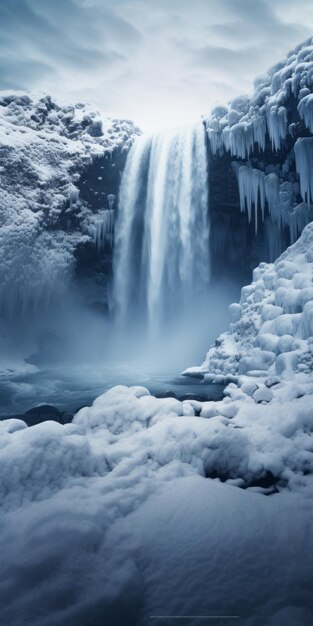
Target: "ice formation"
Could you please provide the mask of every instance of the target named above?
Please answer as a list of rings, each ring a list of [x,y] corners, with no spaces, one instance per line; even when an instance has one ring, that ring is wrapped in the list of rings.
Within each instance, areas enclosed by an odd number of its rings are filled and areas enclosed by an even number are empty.
[[[225,399],[216,403],[153,398],[143,387],[117,387],[96,399],[92,406],[81,409],[69,425],[46,422],[30,428],[17,419],[0,423],[1,562],[0,615],[5,626],[82,626],[107,623],[119,626],[149,626],[152,615],[214,615],[217,607],[223,606],[223,614],[240,616],[242,626],[255,626],[288,624],[310,626],[312,611],[311,589],[313,536],[310,521],[312,513],[312,414],[309,404],[313,396],[312,377],[292,385],[270,375],[266,381],[242,379],[240,386],[229,385]],[[288,340],[282,337],[280,350],[287,349]]]
[[[287,133],[287,110],[283,107],[279,107],[275,104],[272,106],[268,103],[266,110],[267,125],[268,133],[270,137],[272,145],[272,149],[276,151],[280,149],[282,140],[286,139]]]
[[[266,207],[273,223],[268,232],[268,239],[277,237],[277,230],[279,231],[286,226],[289,230],[290,242],[294,243],[304,228],[312,220],[312,212],[306,202],[297,204],[296,199],[296,192],[294,184],[286,181],[281,183],[276,173],[271,173],[267,175],[261,171],[245,165],[238,166],[235,163],[238,181],[241,211],[247,211],[249,223],[254,212],[255,233],[257,233],[258,227],[258,213],[260,208],[262,221],[264,221],[265,211]],[[299,172],[302,171],[302,193],[304,198],[310,198],[310,187],[307,188],[304,177],[305,168],[300,166],[298,153],[300,139],[297,143],[295,149]],[[274,249],[270,257],[274,261],[277,257],[275,246],[273,242],[270,242],[270,247]],[[307,163],[307,157],[304,157],[305,163]],[[277,227],[275,230],[275,223]]]
[[[25,422],[15,419],[0,422],[1,577],[0,616],[6,626],[82,626],[106,623],[121,626],[149,626],[152,615],[213,615],[222,604],[223,614],[240,615],[242,626],[310,625],[313,610],[311,593],[313,536],[311,520],[313,496],[312,413],[313,385],[313,222],[306,227],[297,242],[273,264],[262,263],[255,271],[253,283],[243,288],[240,303],[231,305],[232,325],[215,343],[202,367],[189,370],[189,374],[203,379],[228,381],[224,399],[218,402],[153,398],[144,387],[116,387],[96,399],[92,405],[81,409],[69,425],[46,422],[27,429]]]
[[[236,98],[226,109],[218,107],[212,111],[212,116],[205,122],[213,154],[224,150],[229,151],[231,155],[247,160],[257,145],[259,151],[264,151],[267,133],[271,142],[272,150],[279,151],[290,130],[288,126],[288,113],[285,104],[292,93],[299,101],[298,110],[308,129],[313,129],[312,105],[313,67],[312,38],[307,41],[298,47],[279,66],[272,68],[266,76],[255,83],[255,91],[251,98]]]
[[[121,184],[118,216],[115,231],[114,281],[115,307],[118,318],[122,321],[129,321],[135,310],[140,314],[146,315],[151,328],[157,328],[168,315],[177,315],[177,307],[183,307],[189,304],[194,296],[206,292],[210,275],[207,159],[204,127],[199,125],[166,132],[137,139],[129,154]]]
[[[0,242],[0,313],[10,319],[13,314],[30,313],[39,308],[44,311],[52,300],[62,300],[67,293],[75,265],[75,251],[79,245],[92,240],[97,229],[96,244],[101,246],[104,239],[112,241],[112,212],[94,211],[81,199],[78,184],[81,174],[97,155],[111,154],[114,149],[128,150],[138,131],[132,123],[116,120],[104,120],[100,129],[98,116],[84,105],[59,107],[49,96],[34,101],[27,96],[2,96],[0,100],[0,134],[1,138],[0,155],[2,160],[0,197],[1,211]]]
[[[258,209],[260,204],[263,220],[264,220],[265,198],[265,190],[264,175],[261,171],[244,166],[240,166],[238,169],[238,180],[240,199],[240,205],[241,211],[247,210],[249,223],[251,221],[252,211],[252,207],[254,204],[255,218],[255,231],[257,234],[258,226]]]
[[[267,76],[258,80],[255,85],[253,96],[237,98],[226,107],[218,107],[212,111],[211,117],[205,121],[212,154],[221,154],[225,151],[240,161],[235,161],[240,198],[241,211],[247,210],[249,222],[254,212],[255,229],[257,233],[260,208],[262,221],[267,212],[277,227],[273,229],[273,237],[277,239],[277,229],[289,228],[291,244],[304,225],[308,223],[308,213],[301,203],[293,168],[294,156],[296,161],[296,169],[300,179],[300,188],[303,201],[310,206],[312,198],[312,180],[313,162],[312,151],[313,139],[302,135],[313,131],[313,67],[312,38],[291,52],[286,60],[270,70]],[[283,164],[279,161],[269,169],[267,151],[280,153],[284,149],[288,154]],[[296,122],[292,98],[296,98],[299,117]],[[290,147],[290,137],[295,141],[294,150]],[[289,195],[289,205],[285,198]],[[269,246],[274,249],[274,241]],[[294,183],[293,192],[290,184]],[[290,189],[287,194],[287,183]],[[263,160],[262,152],[266,153]]]
[[[300,189],[303,200],[309,204],[313,201],[313,138],[301,138],[297,140],[294,148],[295,154],[297,172],[298,172],[300,179]]]
[[[113,244],[114,220],[115,210],[109,209],[103,211],[95,225],[95,239],[98,250],[102,248],[106,241],[112,248]]]
[[[0,422],[1,576],[0,619],[7,626],[86,626],[105,623],[120,626],[149,626],[152,615],[213,615],[220,606],[224,614],[239,615],[243,626],[312,625],[312,510],[313,288],[313,228],[312,218],[311,139],[306,137],[297,141],[294,152],[300,180],[302,202],[295,177],[289,169],[293,157],[268,168],[255,161],[236,163],[241,207],[256,224],[263,219],[274,259],[280,247],[279,230],[288,227],[292,246],[274,263],[262,264],[255,270],[252,284],[243,288],[240,303],[231,304],[231,329],[219,337],[202,364],[185,372],[206,382],[229,383],[220,402],[153,398],[144,387],[117,387],[96,399],[92,406],[82,408],[68,425],[46,422],[30,428],[17,419]],[[152,324],[158,323],[165,302],[172,306],[168,288],[175,290],[175,300],[194,297],[192,284],[195,274],[202,290],[209,281],[209,264],[206,156],[202,127],[137,140],[129,156],[121,190],[116,257],[119,306],[123,314],[133,307],[145,308]],[[25,308],[53,295],[42,287],[59,285],[72,269],[73,250],[82,237],[93,237],[100,248],[113,231],[113,202],[91,215],[78,196],[71,169],[104,151],[88,137],[82,147],[73,112],[48,112],[48,118],[63,129],[62,141],[52,129],[32,128],[33,121],[22,119],[25,112],[13,108],[23,130],[12,130],[7,119],[2,119],[12,180],[1,190],[4,221],[0,231],[2,299]],[[209,131],[212,151],[222,152],[226,146],[234,158],[246,160],[256,145],[265,150],[267,132],[276,151],[282,144],[288,128],[284,100],[291,92],[304,101],[298,110],[310,131],[309,95],[313,75],[310,46],[300,47],[284,66],[275,69],[257,88],[250,105],[250,99],[236,99],[229,111],[220,111]],[[74,218],[85,223],[85,230],[54,231],[62,203],[71,199]],[[18,176],[21,161],[42,195],[36,195],[33,184],[21,191]],[[212,245],[224,249],[221,230]],[[90,120],[92,132],[99,133],[97,118]],[[63,115],[69,121],[71,130],[62,126]],[[33,285],[29,297],[24,287]]]
[[[307,128],[313,133],[313,94],[310,93],[301,99],[298,105],[298,109],[300,116],[304,121]]]
[[[311,374],[313,370],[312,308],[313,294],[312,282],[313,262],[313,222],[310,222],[304,229],[298,241],[279,257],[275,263],[269,264],[262,263],[254,272],[254,279],[251,285],[243,288],[236,318],[230,328],[229,332],[221,336],[217,347],[210,348],[203,366],[188,371],[211,380],[238,379],[241,375],[256,376],[261,381],[271,375],[278,375],[285,379],[297,380],[302,373]],[[300,204],[295,210],[303,217],[309,207]],[[294,229],[300,218],[295,216]]]

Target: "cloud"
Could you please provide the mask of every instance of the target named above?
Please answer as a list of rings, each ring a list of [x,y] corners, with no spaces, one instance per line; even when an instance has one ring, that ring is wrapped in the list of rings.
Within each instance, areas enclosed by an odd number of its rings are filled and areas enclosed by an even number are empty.
[[[206,68],[218,68],[219,71],[224,68],[225,75],[232,74],[233,70],[237,71],[239,66],[241,70],[247,67],[250,68],[251,64],[252,63],[260,59],[261,53],[259,49],[251,47],[249,48],[238,49],[214,46],[208,45],[196,51],[193,56],[194,63],[205,65]]]
[[[225,101],[252,88],[254,78],[284,57],[289,50],[310,35],[313,24],[313,13],[307,0],[298,0],[296,16],[292,1],[277,0],[274,7],[270,0],[204,0],[160,0],[156,3],[151,0],[47,0],[7,0],[0,5],[0,88],[17,88],[46,91],[62,101],[89,100],[106,115],[132,117],[144,127],[171,125],[192,121],[207,113],[217,100]]]
[[[35,85],[40,84],[41,80],[49,73],[53,72],[52,68],[48,65],[42,62],[34,60],[30,64],[28,60],[17,60],[11,59],[11,62],[2,52],[0,55],[1,77],[1,88],[5,90],[11,89],[14,90],[28,90],[30,84]],[[13,72],[11,68],[18,62],[18,72]]]
[[[56,0],[52,3],[36,0],[8,0],[7,4],[0,6],[0,53],[7,58],[1,63],[5,83],[11,82],[21,87],[25,87],[25,69],[28,64],[27,77],[30,89],[38,81],[40,68],[45,75],[50,72],[64,74],[64,68],[78,70],[82,74],[86,71],[94,71],[100,67],[114,66],[117,62],[127,62],[127,56],[123,53],[141,37],[134,28],[122,19],[101,9],[99,16],[87,7],[80,6],[73,0],[69,0],[65,3]],[[128,43],[123,45],[124,40]]]

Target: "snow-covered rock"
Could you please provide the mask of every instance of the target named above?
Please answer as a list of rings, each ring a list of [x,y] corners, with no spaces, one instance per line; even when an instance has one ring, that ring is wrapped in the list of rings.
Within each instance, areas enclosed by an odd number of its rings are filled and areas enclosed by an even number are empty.
[[[288,125],[288,112],[285,107],[287,101],[292,96],[298,100],[298,112],[308,129],[313,132],[312,116],[313,106],[312,92],[313,82],[313,41],[311,37],[288,54],[286,59],[270,69],[268,73],[255,81],[255,90],[251,97],[245,96],[233,100],[227,108],[221,107],[215,108],[206,122],[207,129],[213,153],[228,151],[234,156],[244,159],[248,158],[254,150],[256,145],[260,151],[265,151],[266,135],[270,138],[273,151],[279,150],[288,133],[292,135],[295,126]]]
[[[275,263],[269,264],[262,263],[254,272],[253,282],[241,290],[240,315],[238,321],[232,323],[229,331],[220,336],[215,346],[210,349],[202,366],[198,368],[194,367],[184,373],[205,377],[206,380],[228,380],[230,375],[235,376],[247,375],[254,380],[256,376],[276,381],[275,375],[288,379],[305,374],[312,376],[313,372],[313,223],[310,223],[304,230],[298,241],[285,252]],[[247,394],[252,395],[247,386]],[[251,383],[251,389],[255,383]]]
[[[313,382],[291,387],[286,384],[258,387],[251,398],[252,387],[229,385],[227,398],[217,403],[197,403],[198,417],[190,404],[172,398],[156,399],[143,387],[115,387],[76,414],[72,424],[43,423],[29,428],[17,420],[4,421],[0,440],[1,560],[0,616],[6,626],[41,626],[103,624],[148,626],[152,615],[210,615],[223,605],[223,615],[239,615],[243,626],[271,624],[308,625],[312,606],[311,590],[313,537],[311,523],[313,486],[312,415]],[[254,400],[259,391],[265,404]]]
[[[294,243],[303,229],[313,218],[312,208],[313,190],[312,170],[313,156],[312,120],[313,102],[313,46],[312,37],[291,52],[286,59],[271,69],[266,75],[255,82],[253,95],[235,99],[226,107],[216,107],[205,121],[214,167],[223,169],[233,167],[237,180],[240,210],[247,214],[248,222],[253,224],[256,237],[261,224],[265,221],[265,229],[262,235],[267,241],[263,251],[263,259],[275,260],[289,243]],[[237,201],[232,187],[227,191],[222,194],[220,211]],[[211,194],[218,196],[213,187]]]
[[[112,215],[107,216],[110,200],[103,192],[102,209],[85,200],[80,179],[92,162],[100,158],[109,163],[113,153],[120,151],[126,153],[138,131],[131,122],[107,119],[102,121],[98,114],[81,104],[63,107],[58,106],[49,96],[34,100],[27,96],[7,96],[0,97],[0,205],[1,215],[0,238],[0,308],[2,313],[11,316],[13,311],[35,310],[38,305],[45,307],[51,299],[59,299],[67,290],[73,275],[79,247],[96,239],[98,247],[106,236],[111,236],[113,228]]]

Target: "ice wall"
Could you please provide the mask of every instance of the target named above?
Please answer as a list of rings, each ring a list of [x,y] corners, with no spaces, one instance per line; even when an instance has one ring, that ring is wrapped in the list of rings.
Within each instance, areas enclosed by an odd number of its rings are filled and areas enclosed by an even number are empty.
[[[293,380],[296,389],[296,376],[300,376],[299,381],[303,381],[302,374],[309,374],[312,386],[313,350],[313,294],[312,281],[313,259],[313,222],[304,228],[296,243],[290,247],[273,263],[262,263],[254,270],[252,283],[242,288],[240,302],[231,305],[232,323],[228,331],[219,337],[215,345],[210,348],[205,361],[200,368],[193,368],[189,373],[206,377],[207,382],[237,379],[241,376],[250,376],[253,381],[251,395],[264,380],[269,379],[268,389],[274,384],[273,377],[277,376],[287,380]],[[302,207],[298,206],[295,212],[303,215]],[[263,401],[261,397],[255,401]]]
[[[256,81],[254,94],[237,98],[226,107],[216,107],[205,123],[213,159],[224,156],[223,167],[232,161],[237,177],[241,212],[247,212],[248,221],[253,223],[256,235],[260,222],[269,217],[266,230],[270,250],[282,250],[287,244],[295,241],[305,226],[313,217],[311,209],[313,193],[313,138],[307,135],[313,132],[313,39],[311,38],[291,52],[285,60],[269,71],[267,75]],[[272,222],[272,236],[269,226]]]
[[[312,182],[310,182],[310,171],[307,167],[308,159],[307,152],[312,140],[301,140],[295,146],[298,168],[300,175],[302,195],[306,202],[297,203],[297,185],[287,181],[281,182],[275,172],[267,175],[263,172],[246,165],[239,166],[235,165],[238,181],[240,200],[240,207],[242,212],[247,211],[249,223],[254,215],[255,233],[258,229],[258,222],[260,218],[264,221],[265,209],[267,208],[271,219],[276,225],[279,230],[285,227],[289,229],[290,242],[294,243],[303,229],[312,220],[312,214],[309,204],[311,197]],[[273,226],[272,231],[274,239],[278,234]],[[269,242],[271,249],[275,249],[274,243]]]
[[[297,140],[294,148],[295,154],[297,172],[298,172],[300,180],[300,189],[303,200],[310,204],[313,199],[313,138],[302,138]]]

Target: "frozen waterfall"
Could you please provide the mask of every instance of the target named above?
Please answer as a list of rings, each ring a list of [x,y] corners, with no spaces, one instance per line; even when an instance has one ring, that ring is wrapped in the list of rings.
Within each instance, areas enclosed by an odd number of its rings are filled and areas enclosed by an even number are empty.
[[[131,322],[146,323],[152,332],[161,330],[163,322],[178,319],[184,311],[196,308],[199,301],[207,293],[210,276],[207,151],[204,126],[200,124],[147,136],[140,136],[135,142],[129,154],[121,183],[117,220],[115,227],[115,240],[113,270],[113,296],[115,316],[121,325],[127,325]]]

